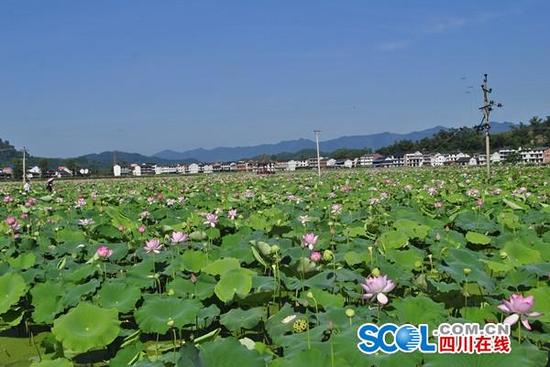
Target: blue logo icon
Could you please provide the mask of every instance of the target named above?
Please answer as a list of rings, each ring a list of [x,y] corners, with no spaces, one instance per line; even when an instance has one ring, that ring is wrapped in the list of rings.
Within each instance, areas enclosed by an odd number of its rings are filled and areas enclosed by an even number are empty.
[[[421,324],[417,327],[411,324],[407,324],[399,326],[395,324],[391,323],[384,324],[380,327],[374,324],[367,323],[362,325],[357,331],[357,335],[360,341],[357,346],[361,352],[368,354],[375,353],[379,351],[390,354],[399,351],[409,353],[419,350],[424,353],[435,353],[437,349],[436,345],[428,342],[429,333],[427,324]]]

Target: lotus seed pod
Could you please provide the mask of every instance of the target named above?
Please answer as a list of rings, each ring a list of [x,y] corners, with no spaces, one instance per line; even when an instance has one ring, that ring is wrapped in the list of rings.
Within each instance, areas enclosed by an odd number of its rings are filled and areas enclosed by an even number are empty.
[[[372,274],[375,278],[376,277],[380,276],[381,273],[379,269],[377,268],[373,268],[371,272],[371,276]]]
[[[294,322],[292,327],[294,333],[301,333],[307,330],[309,325],[308,324],[306,320],[302,319],[299,319]]]
[[[345,310],[345,313],[348,318],[351,318],[355,316],[355,311],[353,309],[349,308]]]
[[[271,247],[271,251],[272,253],[276,253],[279,252],[280,248],[278,245],[272,245]]]
[[[312,292],[310,291],[308,292],[307,292],[306,296],[309,298],[314,298],[314,296]]]
[[[470,269],[472,268],[464,268],[463,271],[465,275],[466,275],[470,274],[472,270]]]
[[[171,327],[174,325],[174,320],[170,319],[171,320],[167,321],[167,325]]]
[[[503,259],[505,259],[509,256],[508,255],[505,251],[501,251],[500,253],[500,257]]]
[[[416,260],[418,261],[415,261],[414,266],[416,268],[421,268],[422,266],[422,262],[420,260]]]
[[[169,289],[167,293],[169,296],[173,296],[175,293],[173,289]]]

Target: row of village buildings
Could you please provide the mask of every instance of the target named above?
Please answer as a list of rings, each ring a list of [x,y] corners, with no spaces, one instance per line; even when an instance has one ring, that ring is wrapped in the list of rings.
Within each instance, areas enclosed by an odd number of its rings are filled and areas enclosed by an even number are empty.
[[[78,176],[85,177],[91,175],[91,170],[87,168],[81,168],[76,170],[72,170],[67,167],[63,166],[59,166],[55,169],[50,169],[45,172],[42,172],[41,168],[37,166],[30,166],[26,171],[26,175],[28,179],[37,178],[57,178]],[[13,178],[14,172],[13,167],[0,167],[0,179],[8,179]]]
[[[272,173],[278,171],[294,171],[304,169],[317,168],[317,157],[303,160],[294,160],[274,162],[260,162],[252,160],[220,163],[221,162],[203,164],[195,163],[186,165],[182,164],[173,166],[145,164],[132,164],[128,166],[114,165],[113,170],[114,176],[136,176],[162,174],[190,174],[224,172],[243,172]],[[471,155],[463,153],[439,154],[441,153],[430,154],[415,152],[411,153],[386,156],[378,154],[369,154],[353,159],[344,159],[338,160],[331,158],[321,158],[321,168],[326,168],[385,167],[431,167],[451,165],[474,166],[486,164],[486,156],[482,154]],[[537,165],[542,164],[550,164],[550,148],[521,149],[502,149],[491,154],[490,159],[491,163],[507,162],[511,154],[517,153],[520,158],[520,163]]]

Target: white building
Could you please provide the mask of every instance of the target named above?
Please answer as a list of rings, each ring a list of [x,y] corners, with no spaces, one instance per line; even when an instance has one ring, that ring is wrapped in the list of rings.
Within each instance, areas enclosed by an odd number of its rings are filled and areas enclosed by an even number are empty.
[[[210,174],[208,173],[213,173],[214,170],[212,165],[204,165],[202,168],[203,173]]]
[[[188,166],[188,172],[191,174],[198,174],[200,170],[199,164],[193,163]]]
[[[354,162],[352,160],[349,159],[345,160],[345,161],[343,165],[345,168],[349,168],[349,169],[353,168],[354,164]],[[327,164],[328,166],[328,161]]]
[[[296,170],[297,162],[295,160],[291,160],[287,162],[287,165],[286,170],[289,171],[294,171]]]
[[[424,156],[425,155],[418,151],[417,152],[405,154],[403,160],[404,165],[410,167],[419,167],[423,166],[424,162]]]
[[[442,166],[444,165],[446,161],[446,157],[443,155],[439,153],[435,153],[437,154],[432,155],[430,161],[430,165],[435,167],[436,166]]]
[[[141,176],[142,172],[141,170],[141,166],[136,164],[135,164],[133,165],[132,166],[133,170],[132,171],[132,175],[135,176]]]
[[[328,159],[326,165],[331,168],[336,166],[336,159],[330,158],[332,159]]]
[[[371,154],[367,155],[366,155],[359,157],[358,161],[358,165],[363,167],[368,166],[372,166],[373,164],[374,156]]]
[[[502,161],[501,157],[499,152],[495,152],[491,154],[490,159],[491,163],[497,163]]]
[[[530,164],[542,164],[544,159],[544,148],[535,148],[527,150],[521,150],[521,147],[519,152],[521,156],[522,160],[523,163]]]
[[[165,174],[173,174],[177,173],[177,167],[175,166],[161,166],[158,165],[154,166],[154,171],[156,175]]]
[[[500,158],[500,160],[504,162],[505,162],[510,154],[516,152],[516,150],[514,149],[501,149],[498,151]]]

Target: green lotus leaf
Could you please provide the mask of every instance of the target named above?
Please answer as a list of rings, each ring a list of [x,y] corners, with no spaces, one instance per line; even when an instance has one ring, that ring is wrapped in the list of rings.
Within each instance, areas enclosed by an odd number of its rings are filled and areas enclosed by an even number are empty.
[[[191,325],[196,323],[197,316],[203,305],[198,300],[190,299],[182,299],[174,297],[156,296],[157,295],[146,298],[143,306],[134,313],[136,320],[142,331],[147,332],[153,332],[163,334],[173,327],[177,328],[181,328],[187,325]]]
[[[92,279],[87,283],[79,285],[65,284],[68,289],[64,295],[63,300],[63,304],[69,307],[74,306],[80,302],[84,296],[94,292],[99,286],[101,282],[97,279]]]
[[[533,311],[541,312],[544,314],[537,318],[532,320],[539,320],[543,322],[550,323],[550,287],[546,286],[534,288],[526,292],[526,295],[532,295],[534,298],[534,302]]]
[[[203,366],[230,367],[265,367],[265,362],[260,354],[254,351],[249,350],[236,339],[232,337],[227,337],[229,338],[220,339],[201,345],[201,350],[199,354],[202,367]]]
[[[62,300],[65,290],[61,282],[48,281],[48,282],[36,284],[30,291],[32,298],[32,304],[34,307],[33,316],[33,320],[38,323],[51,323],[55,319],[56,315],[63,310],[63,305]]]
[[[233,299],[235,295],[237,295],[242,298],[249,294],[252,287],[252,277],[249,270],[240,268],[237,269],[229,270],[221,276],[220,281],[216,285],[214,291],[217,297],[223,302],[227,302]]]
[[[102,348],[108,345],[119,335],[120,331],[117,309],[105,309],[84,301],[64,315],[55,320],[53,325],[52,332],[57,339],[62,342],[63,347],[68,350],[78,353],[82,353],[94,349]]]
[[[408,243],[409,237],[405,233],[393,230],[382,233],[377,240],[378,245],[382,247],[385,250],[400,248],[406,246]]]
[[[393,223],[395,228],[398,232],[403,232],[410,238],[417,238],[421,240],[425,239],[428,234],[430,230],[430,227],[412,220],[404,219],[400,219]]]
[[[530,264],[534,264],[538,263],[542,261],[542,257],[541,253],[537,250],[532,248],[526,244],[514,240],[506,243],[503,249],[508,256],[510,260],[516,264],[523,265]]]
[[[72,367],[73,363],[70,361],[64,358],[57,358],[59,359],[49,360],[45,360],[38,362],[33,362],[30,367]]]
[[[208,256],[204,252],[200,251],[195,251],[189,250],[184,253],[180,258],[182,271],[183,270],[194,272],[198,272],[204,267],[208,264]]]
[[[14,273],[6,273],[0,277],[0,314],[7,312],[13,305],[17,303],[22,296],[26,293],[27,286],[24,279],[21,275]]]
[[[206,274],[201,274],[196,278],[196,282],[181,278],[177,278],[170,282],[166,286],[166,291],[168,294],[183,298],[196,298],[200,300],[203,300],[213,295],[216,282],[215,278]]]
[[[231,270],[240,268],[240,261],[235,258],[224,258],[215,261],[203,267],[202,271],[209,274],[214,275],[221,275]]]
[[[491,238],[490,237],[480,233],[469,231],[465,236],[467,241],[471,243],[481,245],[485,245],[490,244],[491,240]]]
[[[36,255],[33,253],[24,253],[26,254],[22,254],[15,258],[11,259],[8,260],[9,264],[15,269],[23,270],[32,267],[35,263],[36,259]]]
[[[334,294],[327,291],[313,288],[308,291],[304,291],[301,295],[302,299],[307,300],[310,306],[315,307],[315,303],[320,307],[324,308],[333,307],[339,308],[343,307],[345,301],[344,297],[340,294]],[[314,297],[308,297],[309,293]]]
[[[431,298],[424,296],[418,296],[416,297],[407,297],[394,300],[392,304],[394,309],[393,313],[401,323],[409,323],[414,325],[422,323],[427,323],[433,328],[448,317],[444,304],[434,302]]]
[[[139,288],[125,284],[124,282],[118,281],[111,281],[104,284],[98,292],[97,296],[98,302],[102,307],[109,308],[115,308],[121,313],[125,313],[133,310],[136,303],[141,297],[141,292]]]
[[[239,331],[241,328],[246,329],[251,329],[257,325],[263,317],[264,313],[263,307],[257,307],[252,309],[244,310],[239,308],[233,309],[221,316],[220,323],[232,331]]]

